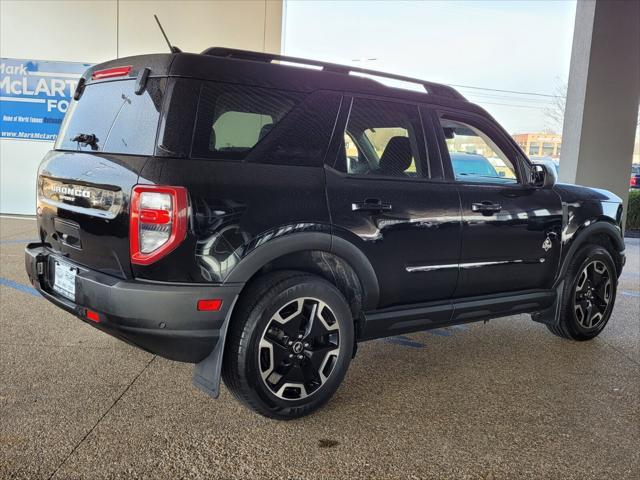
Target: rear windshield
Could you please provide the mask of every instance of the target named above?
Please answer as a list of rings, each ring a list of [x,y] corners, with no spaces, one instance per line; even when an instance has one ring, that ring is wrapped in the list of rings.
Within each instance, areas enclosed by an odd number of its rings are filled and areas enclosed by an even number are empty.
[[[135,79],[110,81],[87,85],[80,99],[72,102],[63,122],[56,143],[56,149],[143,155],[152,155],[155,147],[159,115],[161,109],[165,82],[164,79],[149,78],[145,90],[139,95],[135,93]],[[73,139],[83,135],[95,135],[95,143],[88,145]]]

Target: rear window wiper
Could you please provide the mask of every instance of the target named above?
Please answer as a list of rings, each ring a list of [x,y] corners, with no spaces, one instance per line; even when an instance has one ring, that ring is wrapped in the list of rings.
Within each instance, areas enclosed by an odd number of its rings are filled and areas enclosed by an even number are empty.
[[[93,151],[98,150],[97,142],[99,141],[95,134],[88,134],[80,133],[71,139],[72,142],[77,142],[79,147],[81,145],[85,146],[90,146]]]

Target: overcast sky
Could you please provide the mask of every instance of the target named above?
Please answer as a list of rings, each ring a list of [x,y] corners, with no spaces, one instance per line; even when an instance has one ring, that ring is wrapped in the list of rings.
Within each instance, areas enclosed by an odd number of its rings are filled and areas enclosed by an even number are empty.
[[[443,83],[552,95],[556,95],[568,77],[575,12],[575,0],[537,1],[329,1],[287,0],[285,4],[284,50],[286,54],[355,65],[412,76]],[[525,95],[459,88],[467,98],[482,105],[512,133],[540,131],[554,126],[542,109],[555,100],[545,96]]]

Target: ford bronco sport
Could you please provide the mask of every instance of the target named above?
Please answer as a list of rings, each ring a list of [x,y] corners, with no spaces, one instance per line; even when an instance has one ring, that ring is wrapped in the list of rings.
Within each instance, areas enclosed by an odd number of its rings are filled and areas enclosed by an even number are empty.
[[[489,114],[448,86],[390,74],[296,58],[214,47],[200,54],[172,53],[122,58],[91,67],[80,80],[54,149],[45,156],[38,171],[37,217],[40,241],[26,247],[26,268],[31,281],[45,298],[102,331],[165,358],[195,364],[193,382],[216,398],[221,377],[238,400],[262,415],[283,420],[303,416],[325,404],[338,388],[360,341],[527,312],[557,336],[584,341],[599,335],[610,317],[625,256],[621,229],[622,201],[608,191],[556,183],[554,169],[533,163]],[[424,93],[387,85],[388,80],[417,84]]]

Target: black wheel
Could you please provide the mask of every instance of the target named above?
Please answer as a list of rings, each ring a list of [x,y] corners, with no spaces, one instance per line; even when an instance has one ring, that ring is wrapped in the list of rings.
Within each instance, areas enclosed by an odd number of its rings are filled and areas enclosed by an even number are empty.
[[[293,419],[309,414],[327,402],[338,388],[348,368],[354,344],[354,326],[351,312],[345,299],[335,286],[319,277],[299,272],[276,272],[260,278],[243,293],[231,320],[223,358],[222,379],[237,399],[261,415],[279,419]]]
[[[615,302],[617,280],[615,267],[611,256],[607,250],[597,245],[589,244],[582,248],[571,261],[567,271],[563,295],[562,306],[559,325],[548,327],[551,332],[559,336],[575,340],[589,340],[595,337],[603,330],[609,319]]]

